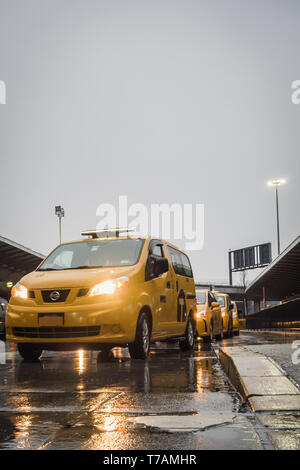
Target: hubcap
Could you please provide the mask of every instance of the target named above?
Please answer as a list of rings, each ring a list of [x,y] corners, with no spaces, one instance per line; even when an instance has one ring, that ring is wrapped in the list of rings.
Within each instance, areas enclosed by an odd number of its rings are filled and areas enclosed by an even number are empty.
[[[149,330],[148,325],[146,321],[146,320],[143,321],[142,332],[142,341],[144,352],[148,352],[150,342],[149,339]]]
[[[193,343],[193,328],[191,322],[188,323],[188,328],[187,333],[188,341],[189,345],[192,345]]]

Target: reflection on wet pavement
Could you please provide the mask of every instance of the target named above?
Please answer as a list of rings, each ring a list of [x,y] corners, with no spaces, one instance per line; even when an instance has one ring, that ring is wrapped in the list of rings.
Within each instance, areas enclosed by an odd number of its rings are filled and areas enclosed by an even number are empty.
[[[176,344],[156,343],[147,361],[130,360],[127,349],[114,348],[114,360],[106,363],[99,361],[97,352],[84,351],[66,352],[45,352],[40,361],[33,363],[23,363],[13,345],[7,345],[8,354],[6,364],[0,366],[0,449],[28,448],[39,449],[138,449],[179,449],[224,448],[225,440],[230,448],[260,448],[261,444],[253,426],[253,416],[247,408],[243,414],[239,413],[241,403],[239,397],[227,381],[212,347],[202,343],[197,344],[193,353],[186,354],[181,352]],[[231,424],[193,433],[159,434],[136,427],[130,419],[135,416],[157,415],[162,416],[189,416],[209,413],[232,413],[235,419]]]

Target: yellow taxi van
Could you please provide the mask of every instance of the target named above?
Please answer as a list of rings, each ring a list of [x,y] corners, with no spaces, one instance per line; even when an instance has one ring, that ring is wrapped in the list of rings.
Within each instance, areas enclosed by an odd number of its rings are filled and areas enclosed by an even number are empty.
[[[196,289],[196,294],[197,312],[195,316],[196,320],[196,328],[197,336],[202,338],[206,342],[211,342],[215,338],[219,340],[223,338],[223,324],[221,310],[220,306],[215,297],[212,291],[205,289]]]
[[[233,327],[233,334],[237,337],[240,333],[239,318],[237,305],[235,301],[232,301],[233,308],[232,309]]]
[[[86,231],[81,234],[88,237],[78,241],[61,244],[52,251],[34,271],[24,276],[12,289],[11,296],[6,315],[6,327],[7,341],[17,343],[19,352],[25,360],[35,360],[41,356],[43,350],[70,350],[79,348],[98,349],[105,355],[109,355],[112,348],[116,346],[128,346],[131,358],[147,359],[151,342],[178,339],[181,350],[191,350],[194,344],[195,324],[194,315],[196,311],[195,287],[191,265],[188,256],[174,245],[158,238],[129,235],[128,230],[116,229],[108,229],[100,232]]]
[[[223,325],[223,331],[224,337],[228,338],[233,336],[233,318],[232,313],[233,305],[231,302],[230,297],[228,294],[216,292],[215,295],[216,300],[219,304],[221,308],[222,317]]]

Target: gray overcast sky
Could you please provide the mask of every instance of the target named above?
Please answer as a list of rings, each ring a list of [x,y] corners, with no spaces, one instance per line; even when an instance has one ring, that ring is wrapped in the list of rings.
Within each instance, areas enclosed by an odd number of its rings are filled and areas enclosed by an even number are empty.
[[[117,202],[118,195],[128,195],[129,203],[205,203],[205,243],[202,251],[190,253],[196,280],[227,280],[227,250],[271,240],[275,251],[275,209],[274,190],[265,185],[270,178],[285,177],[288,183],[280,189],[281,231],[283,248],[299,234],[300,166],[300,106],[291,104],[291,82],[300,78],[300,2],[296,0],[66,0],[0,0],[0,78],[7,84],[7,105],[0,105],[1,211],[1,234],[45,254],[57,244],[58,238],[54,205],[63,203],[66,213],[63,228],[63,240],[79,238],[81,229],[96,227],[96,208],[102,202]]]

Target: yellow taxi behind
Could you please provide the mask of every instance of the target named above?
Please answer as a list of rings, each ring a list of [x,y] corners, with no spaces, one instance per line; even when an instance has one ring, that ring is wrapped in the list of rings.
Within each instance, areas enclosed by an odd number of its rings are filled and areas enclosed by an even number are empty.
[[[240,334],[239,317],[238,314],[238,310],[237,305],[235,301],[232,301],[233,306],[232,310],[233,326],[233,333],[236,337],[237,336]]]
[[[215,292],[215,297],[221,308],[222,319],[223,325],[223,329],[224,337],[228,338],[233,336],[233,318],[232,313],[233,305],[231,302],[229,294],[217,292],[216,294]]]
[[[221,309],[219,304],[211,291],[206,289],[196,289],[197,314],[195,315],[196,319],[196,327],[197,335],[207,342],[211,342],[214,338],[219,339],[223,339],[223,331]]]

